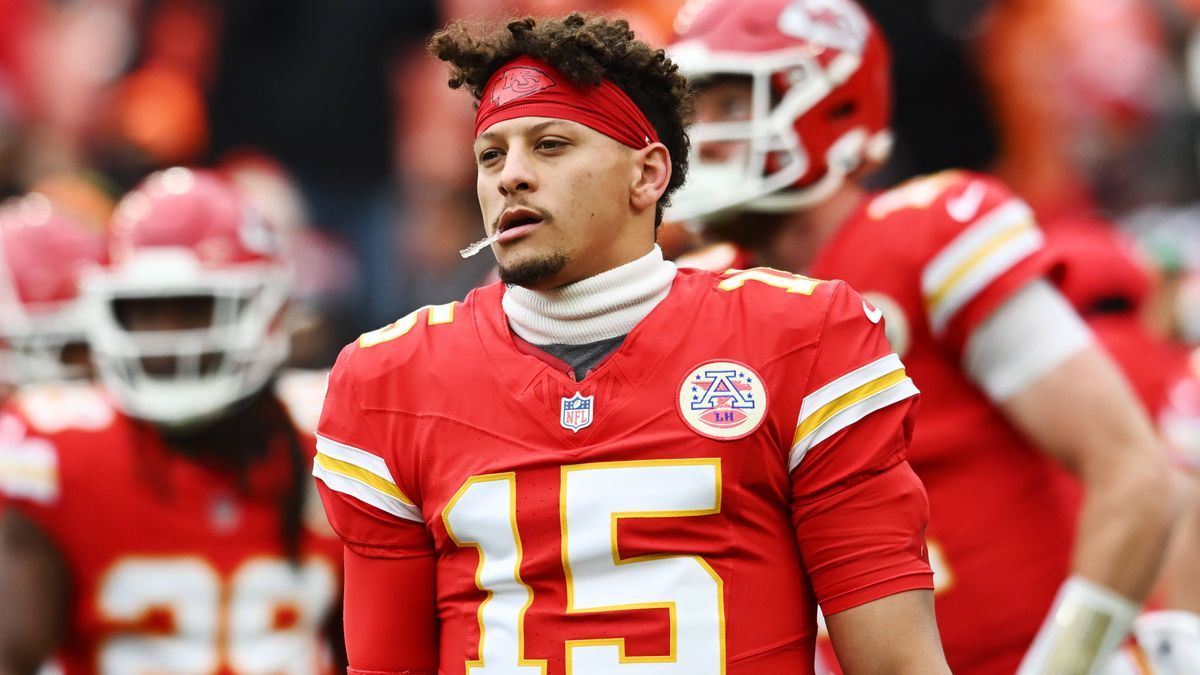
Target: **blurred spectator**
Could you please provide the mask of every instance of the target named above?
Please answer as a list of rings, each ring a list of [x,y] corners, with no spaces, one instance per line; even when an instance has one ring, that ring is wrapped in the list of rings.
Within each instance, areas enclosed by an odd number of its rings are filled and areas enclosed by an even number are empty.
[[[1126,208],[1139,191],[1160,187],[1173,173],[1154,166],[1156,160],[1139,160],[1149,135],[1167,110],[1173,88],[1162,21],[1152,0],[1005,0],[997,3],[983,26],[978,48],[1002,140],[997,172],[1030,201],[1045,222],[1091,209],[1099,201],[1113,208]]]
[[[437,0],[329,3],[318,0],[285,3],[274,0],[80,0],[63,4],[40,0],[0,0],[4,23],[0,31],[0,194],[22,191],[46,176],[96,167],[118,194],[158,168],[180,163],[212,163],[235,150],[251,148],[276,158],[295,179],[312,222],[345,242],[355,254],[353,287],[340,299],[337,343],[408,311],[399,231],[404,219],[397,196],[394,129],[400,116],[393,87],[404,88],[404,57],[436,26]]]
[[[314,224],[345,239],[357,255],[358,277],[353,300],[341,322],[344,342],[363,330],[390,322],[410,309],[405,290],[407,279],[397,229],[402,221],[393,169],[395,118],[389,86],[389,69],[403,66],[404,49],[419,44],[436,25],[436,8],[432,0],[327,2],[323,0],[242,0],[224,3],[218,66],[209,101],[212,157],[248,145],[275,156],[294,175],[312,210]],[[402,73],[398,89],[409,85]]]

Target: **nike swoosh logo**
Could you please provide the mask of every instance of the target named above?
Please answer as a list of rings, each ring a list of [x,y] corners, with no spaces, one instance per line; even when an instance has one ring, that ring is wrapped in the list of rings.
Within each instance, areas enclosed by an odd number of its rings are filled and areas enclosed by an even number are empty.
[[[864,311],[869,321],[874,324],[878,324],[884,314],[881,309],[877,308],[872,309],[868,303],[864,300],[862,303]]]
[[[957,221],[963,223],[970,222],[977,214],[986,195],[986,187],[980,181],[972,181],[960,197],[946,200],[946,209],[950,216]]]

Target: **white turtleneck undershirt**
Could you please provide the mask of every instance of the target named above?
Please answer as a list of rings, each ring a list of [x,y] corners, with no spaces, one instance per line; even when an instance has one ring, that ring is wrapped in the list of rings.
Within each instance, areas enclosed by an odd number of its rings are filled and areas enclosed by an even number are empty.
[[[629,333],[670,291],[676,272],[675,263],[664,259],[661,249],[656,244],[651,252],[636,260],[586,279],[546,291],[536,291],[517,286],[508,286],[503,297],[502,305],[510,326],[516,335],[534,345],[580,345],[620,337]]]

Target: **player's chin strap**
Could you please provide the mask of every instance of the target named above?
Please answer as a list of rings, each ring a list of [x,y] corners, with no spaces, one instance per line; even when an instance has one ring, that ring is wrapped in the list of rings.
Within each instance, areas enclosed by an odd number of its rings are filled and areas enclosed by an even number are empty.
[[[1139,605],[1111,590],[1078,576],[1072,576],[1064,582],[1050,611],[1018,670],[1016,675],[1091,675],[1101,673],[1112,655],[1128,634],[1139,609]]]

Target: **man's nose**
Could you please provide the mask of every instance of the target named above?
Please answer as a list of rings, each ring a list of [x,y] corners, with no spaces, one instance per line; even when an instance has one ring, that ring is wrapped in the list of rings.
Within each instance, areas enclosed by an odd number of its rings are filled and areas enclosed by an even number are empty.
[[[537,181],[530,156],[527,151],[517,148],[511,148],[504,158],[504,165],[500,174],[499,191],[506,196],[520,192],[536,191],[537,187]]]

